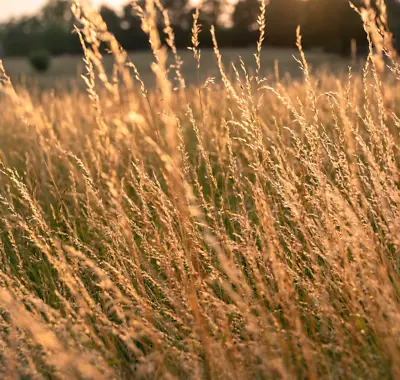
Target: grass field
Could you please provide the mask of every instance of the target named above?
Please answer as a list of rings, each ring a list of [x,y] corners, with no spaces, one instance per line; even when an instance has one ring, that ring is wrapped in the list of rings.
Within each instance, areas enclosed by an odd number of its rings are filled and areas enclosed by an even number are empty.
[[[81,56],[61,56],[53,59],[50,69],[42,74],[38,74],[30,65],[28,60],[24,58],[8,58],[3,61],[6,70],[15,83],[23,83],[31,87],[52,88],[56,87],[60,88],[74,86],[84,87],[84,82],[76,79],[85,72],[85,67]],[[288,77],[298,79],[303,74],[293,56],[299,57],[298,51],[294,49],[274,48],[265,48],[261,55],[263,71],[263,76],[275,76],[275,66],[277,61],[282,80]],[[352,62],[336,55],[319,52],[308,52],[309,67],[317,71],[324,70],[337,73],[347,73],[348,65]],[[238,57],[242,57],[250,73],[255,70],[256,63],[254,57],[255,47],[246,49],[223,49],[222,54],[228,73],[232,73],[231,62],[239,63]],[[150,66],[154,55],[150,52],[130,53],[130,58],[137,67],[145,84],[150,87],[155,87],[155,78]],[[205,79],[209,77],[220,77],[214,53],[211,49],[203,49],[202,54],[202,64],[200,70],[201,77]],[[178,51],[183,61],[182,72],[189,85],[196,85],[197,79],[196,64],[190,50]],[[103,62],[105,68],[108,73],[112,72],[113,60],[112,56],[105,56]],[[169,62],[172,63],[172,57]]]
[[[378,57],[369,56],[362,70],[339,74],[336,68],[310,73],[306,58],[299,52],[298,75],[287,52],[259,49],[249,69],[239,62],[229,75],[223,63],[238,53],[226,51],[203,52],[200,60],[195,18],[192,58],[185,52],[183,69],[178,58],[171,69],[154,28],[147,28],[155,55],[138,55],[133,67],[98,18],[82,9],[74,13],[85,20],[81,38],[93,42],[85,47],[85,79],[75,79],[78,58],[58,59],[40,84],[14,85],[0,65],[0,379],[400,379],[400,103],[400,67],[393,55],[384,73]],[[97,37],[113,51],[116,75],[108,77],[96,51]],[[282,78],[288,71],[295,79],[264,78],[263,73],[272,69],[274,60],[279,58]],[[5,61],[12,78],[29,71],[24,61]],[[63,76],[86,84],[86,91],[75,84],[65,91],[52,90]],[[376,47],[383,35],[366,24]],[[144,25],[155,25],[154,12],[143,13]],[[311,53],[310,64],[324,63],[328,57]],[[173,70],[178,80],[171,83],[168,74]],[[154,1],[148,0],[148,11],[154,9]],[[250,61],[250,51],[242,53]],[[337,67],[348,64],[339,60]]]

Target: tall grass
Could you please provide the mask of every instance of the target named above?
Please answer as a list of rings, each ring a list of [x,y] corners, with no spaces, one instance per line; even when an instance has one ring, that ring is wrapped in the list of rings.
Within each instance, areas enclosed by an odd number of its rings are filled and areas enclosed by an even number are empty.
[[[84,52],[87,92],[54,93],[50,91],[33,94],[23,87],[14,88],[1,66],[0,106],[0,377],[33,379],[194,378],[216,379],[291,378],[400,378],[400,198],[399,185],[400,69],[388,44],[389,36],[384,21],[370,7],[360,10],[372,47],[363,71],[340,78],[330,73],[313,77],[301,47],[301,34],[298,30],[299,64],[304,73],[304,81],[280,84],[278,66],[276,83],[262,76],[260,53],[265,33],[265,6],[261,3],[260,36],[255,56],[257,71],[251,74],[239,58],[231,76],[224,66],[215,31],[211,30],[221,79],[199,77],[197,86],[187,87],[181,72],[181,62],[167,14],[159,0],[147,0],[144,8],[134,5],[153,48],[156,88],[147,90],[134,63],[130,61],[97,13],[76,3],[73,7]],[[192,44],[198,70],[201,64],[201,29],[198,10],[194,16]],[[101,46],[107,46],[116,63],[110,78],[102,66]],[[158,14],[165,25],[169,49],[161,45],[156,27]],[[373,53],[372,43],[390,57],[385,60]],[[174,66],[167,67],[167,54],[174,55]]]

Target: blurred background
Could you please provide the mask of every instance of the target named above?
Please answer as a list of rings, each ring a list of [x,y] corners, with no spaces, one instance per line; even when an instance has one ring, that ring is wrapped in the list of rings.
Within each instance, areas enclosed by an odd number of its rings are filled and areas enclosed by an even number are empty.
[[[70,9],[72,0],[16,0],[3,5],[0,20],[0,56],[4,59],[6,68],[13,78],[26,81],[30,77],[39,78],[42,82],[66,79],[81,73],[82,68],[81,61],[82,51],[77,35],[73,31],[74,19]],[[367,52],[367,42],[360,17],[349,5],[348,0],[270,0],[267,9],[267,26],[265,44],[267,48],[263,55],[263,65],[271,71],[278,61],[282,72],[293,73],[297,70],[292,56],[295,52],[296,27],[301,24],[304,48],[309,51],[310,62],[315,68],[327,65],[343,69],[347,68],[349,56],[356,54],[363,57]],[[219,46],[224,49],[224,56],[227,62],[240,55],[250,66],[258,34],[257,19],[259,12],[259,0],[203,0],[201,18],[202,32],[200,36],[201,47],[206,50],[203,56],[204,70],[208,73],[215,67],[212,55],[207,49],[213,47],[209,31],[211,24],[216,26]],[[134,14],[131,4],[125,0],[95,0],[92,5],[98,8],[102,17],[123,48],[129,52],[136,53],[137,63],[143,74],[150,73],[149,65],[151,58],[147,36],[142,31],[139,18]],[[194,0],[163,0],[163,4],[168,9],[175,33],[177,47],[184,50],[182,59],[186,62],[191,59],[187,47],[191,45],[191,27],[194,10],[198,3]],[[386,0],[389,18],[389,26],[395,38],[399,35],[397,46],[400,47],[400,3],[396,0]],[[38,67],[29,63],[29,56],[33,61],[32,56],[50,55],[53,61]],[[362,0],[354,0],[354,5],[361,6]],[[191,68],[190,61],[186,72],[190,76]],[[160,23],[161,36],[163,27]],[[112,65],[105,62],[106,67]]]

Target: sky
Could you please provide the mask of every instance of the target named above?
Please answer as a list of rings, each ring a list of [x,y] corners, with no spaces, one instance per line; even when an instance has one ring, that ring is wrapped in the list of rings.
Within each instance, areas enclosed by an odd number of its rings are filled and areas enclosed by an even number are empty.
[[[26,14],[31,14],[38,10],[42,6],[48,1],[46,0],[0,0],[0,20],[4,21],[11,17],[17,17]],[[106,4],[116,8],[120,8],[122,4],[127,3],[127,0],[92,0],[92,4],[97,5]]]

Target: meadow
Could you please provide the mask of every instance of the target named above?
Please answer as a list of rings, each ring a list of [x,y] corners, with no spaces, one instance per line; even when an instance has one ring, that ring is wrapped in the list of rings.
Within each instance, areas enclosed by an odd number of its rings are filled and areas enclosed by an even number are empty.
[[[350,70],[341,58],[329,57],[329,65],[338,61],[339,71],[324,65],[328,57],[311,52],[309,64],[302,49],[300,29],[297,36],[297,61],[291,62],[272,49],[262,50],[265,28],[265,6],[260,6],[260,40],[255,42],[254,57],[247,50],[240,61],[240,52],[220,51],[214,35],[214,52],[202,52],[198,37],[200,30],[196,13],[193,21],[191,55],[174,50],[173,35],[166,12],[161,12],[170,48],[162,47],[155,26],[158,1],[146,0],[146,10],[137,9],[152,45],[152,55],[130,56],[122,50],[97,14],[78,6],[74,8],[75,17],[80,20],[84,79],[76,76],[78,62],[75,57],[56,60],[50,72],[40,77],[36,87],[18,77],[21,72],[30,73],[22,60],[7,60],[0,70],[0,378],[35,379],[357,379],[391,379],[400,378],[400,154],[400,67],[381,24],[365,23],[369,38],[389,56],[385,62],[371,50],[360,69]],[[71,86],[53,84],[63,71]],[[100,42],[108,46],[111,54],[104,60],[99,50]],[[371,21],[374,11],[368,8],[361,15]]]
[[[27,58],[5,58],[3,62],[6,71],[15,85],[20,84],[31,89],[70,89],[76,87],[84,89],[86,84],[78,78],[85,73],[85,66],[81,56],[60,56],[52,59],[50,69],[43,73],[38,73],[31,67]],[[272,76],[275,80],[276,64],[282,80],[301,79],[302,72],[298,64],[293,57],[299,58],[299,53],[297,49],[265,47],[261,53],[263,76]],[[350,64],[359,70],[361,57],[355,64],[350,59],[318,51],[314,51],[307,54],[307,58],[310,68],[318,72],[326,71],[340,75],[347,75],[347,71]],[[254,47],[239,49],[222,49],[222,58],[228,74],[233,75],[232,63],[238,63],[241,56],[250,74],[256,70],[256,63],[254,57]],[[129,53],[129,59],[134,62],[146,87],[153,89],[156,85],[156,79],[151,67],[154,57],[151,52],[139,51],[134,53]],[[196,64],[193,54],[188,50],[179,50],[178,53],[182,61],[181,71],[188,86],[196,86],[198,82]],[[202,63],[199,70],[200,76],[204,81],[209,77],[219,79],[219,70],[213,49],[202,49]],[[112,73],[113,65],[113,56],[105,55],[101,61],[108,76]],[[173,57],[169,56],[167,66],[173,65]],[[173,80],[175,75],[171,69],[168,77]]]

